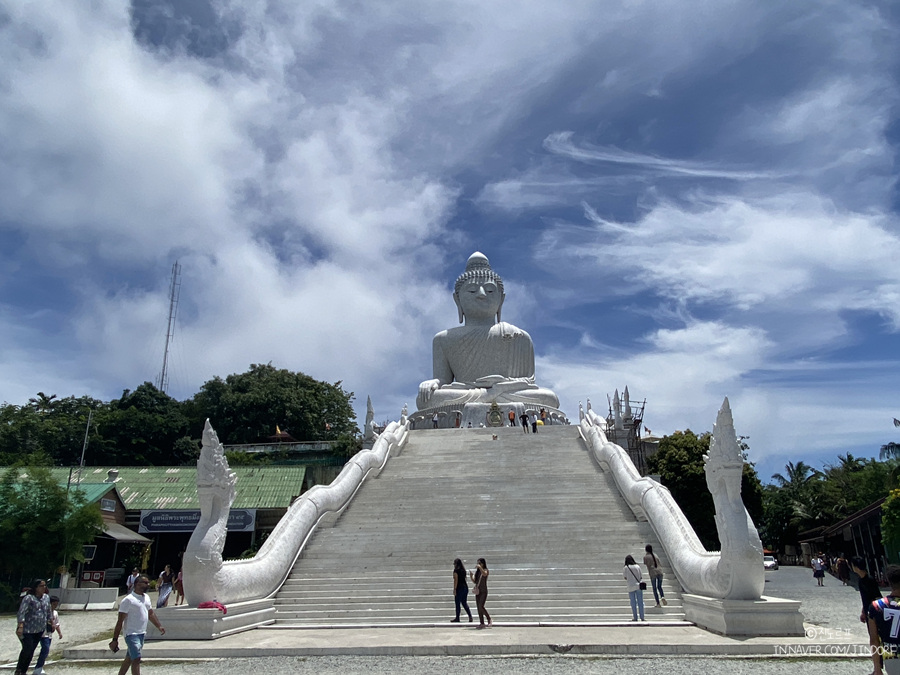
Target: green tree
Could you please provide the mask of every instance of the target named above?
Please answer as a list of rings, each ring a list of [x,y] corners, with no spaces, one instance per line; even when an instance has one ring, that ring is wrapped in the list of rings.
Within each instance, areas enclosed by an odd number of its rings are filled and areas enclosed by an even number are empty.
[[[763,516],[760,526],[760,535],[765,547],[778,551],[784,551],[787,545],[795,545],[798,540],[798,526],[793,505],[788,492],[773,484],[767,484],[763,490]]]
[[[889,562],[895,564],[900,562],[900,489],[890,490],[889,495],[882,506],[882,520],[881,524],[882,536],[882,542],[885,548],[885,553]]]
[[[825,503],[826,520],[830,523],[836,522],[886,496],[893,485],[895,471],[898,461],[894,459],[884,462],[854,457],[851,453],[844,455],[838,455],[838,463],[826,465],[821,487]]]
[[[191,453],[190,434],[191,425],[183,404],[164,393],[149,382],[144,382],[133,391],[125,390],[120,398],[110,402],[109,406],[97,416],[98,442],[90,446],[89,463],[96,464],[112,463],[129,466],[144,465],[176,465],[196,461],[196,454]],[[189,441],[183,440],[186,435]]]
[[[647,461],[650,472],[659,474],[662,482],[666,486],[692,525],[702,543],[709,549],[718,549],[720,545],[715,523],[714,503],[706,483],[703,455],[708,453],[711,436],[708,432],[699,436],[688,430],[664,437],[660,442],[658,452]],[[752,464],[745,462],[742,475],[742,499],[755,523],[761,522],[763,515],[763,500],[761,483]]]
[[[67,495],[65,488],[57,484],[46,467],[32,466],[27,468],[15,467],[6,470],[0,479],[0,538],[3,542],[0,552],[0,571],[4,580],[4,596],[15,598],[21,580],[36,577],[50,578],[56,569],[64,564],[83,559],[83,546],[93,540],[102,526],[102,518],[97,504],[86,504],[82,492],[72,491]]]
[[[0,407],[0,463],[10,465],[19,461],[26,455],[41,452],[50,456],[56,465],[76,465],[80,459],[89,411],[101,409],[106,404],[87,396],[58,399],[55,394],[48,396],[41,391],[24,406],[6,404]]]
[[[789,461],[785,468],[787,474],[776,473],[772,477],[780,489],[784,490],[785,496],[791,508],[791,524],[799,532],[821,525],[827,524],[828,516],[826,512],[828,505],[822,490],[822,484],[823,474],[802,461],[795,463]]]
[[[890,442],[880,447],[880,455],[881,459],[894,458],[900,458],[900,443]]]
[[[332,384],[318,381],[304,374],[275,368],[271,364],[261,365],[253,364],[246,373],[229,375],[224,380],[218,377],[206,382],[190,403],[193,427],[202,426],[205,419],[209,418],[222,441],[229,444],[255,443],[264,440],[275,433],[276,426],[301,441],[334,440],[353,437],[359,434],[352,405],[353,393],[344,391],[340,381]]]

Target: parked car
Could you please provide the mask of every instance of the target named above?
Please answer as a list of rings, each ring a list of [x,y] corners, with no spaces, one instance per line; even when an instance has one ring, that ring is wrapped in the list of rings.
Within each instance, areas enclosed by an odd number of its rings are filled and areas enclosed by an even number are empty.
[[[774,556],[768,555],[764,555],[764,568],[767,570],[778,570],[779,566],[777,561]]]

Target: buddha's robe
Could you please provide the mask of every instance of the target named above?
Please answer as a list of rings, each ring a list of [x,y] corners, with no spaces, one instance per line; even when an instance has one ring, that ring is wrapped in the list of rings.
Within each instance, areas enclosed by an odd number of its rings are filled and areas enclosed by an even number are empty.
[[[434,382],[438,388],[428,396],[418,395],[417,406],[420,411],[435,408],[458,407],[470,402],[520,402],[530,406],[558,408],[559,400],[552,391],[534,385],[534,354],[533,343],[528,333],[509,323],[501,322],[490,326],[477,325],[456,327],[436,334],[433,343],[433,362]]]

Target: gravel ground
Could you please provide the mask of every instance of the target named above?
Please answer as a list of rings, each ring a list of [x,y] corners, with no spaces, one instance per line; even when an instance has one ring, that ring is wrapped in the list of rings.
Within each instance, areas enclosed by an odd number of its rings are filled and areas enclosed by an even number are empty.
[[[646,675],[663,672],[667,675],[696,675],[698,671],[736,675],[763,673],[778,675],[805,675],[813,669],[835,675],[871,673],[871,663],[864,659],[733,658],[687,657],[634,658],[554,655],[535,657],[375,657],[367,656],[283,657],[182,662],[147,662],[142,670],[147,675],[244,675],[255,671],[275,675],[302,673],[325,675],[404,675],[474,671],[480,675],[519,674],[526,675],[589,674]],[[832,577],[827,577],[823,588],[817,587],[809,570],[791,567],[768,573],[765,595],[800,600],[803,613],[817,644],[827,644],[830,639],[845,641],[848,634],[861,643],[866,642],[865,629],[858,619],[860,609],[859,596],[854,588],[844,586]],[[70,613],[60,615],[67,644],[78,644],[98,639],[99,634],[110,635],[115,621],[115,611]],[[58,662],[48,667],[47,672],[86,675],[115,672],[111,663]],[[7,662],[15,658],[18,648],[14,635],[14,617],[0,617],[0,653]]]

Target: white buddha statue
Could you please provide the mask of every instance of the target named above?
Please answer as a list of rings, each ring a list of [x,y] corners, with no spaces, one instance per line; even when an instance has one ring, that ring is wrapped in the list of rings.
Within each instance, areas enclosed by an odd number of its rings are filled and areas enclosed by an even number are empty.
[[[465,272],[456,280],[454,296],[462,326],[442,331],[435,336],[433,342],[433,378],[420,384],[416,402],[418,410],[461,409],[468,403],[524,404],[528,408],[558,408],[559,400],[552,391],[538,387],[534,380],[534,350],[532,340],[528,333],[511,324],[500,321],[501,309],[505,297],[502,280],[491,268],[486,256],[477,251],[469,257]]]

